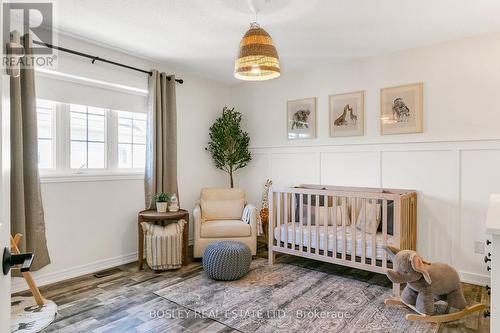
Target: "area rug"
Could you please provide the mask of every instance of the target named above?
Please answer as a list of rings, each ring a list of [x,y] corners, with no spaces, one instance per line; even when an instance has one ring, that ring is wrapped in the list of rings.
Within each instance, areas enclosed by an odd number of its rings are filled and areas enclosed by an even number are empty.
[[[213,281],[202,271],[196,275],[169,285],[154,293],[195,312],[198,316],[208,317],[243,332],[437,332],[439,326],[434,324],[405,321],[404,317],[409,311],[402,307],[384,305],[383,300],[391,295],[391,289],[376,285],[288,264],[277,264],[269,266],[266,259],[256,259],[252,263],[250,272],[240,280],[229,282]]]
[[[33,297],[13,297],[11,300],[11,333],[15,332],[18,333],[32,333],[39,332],[44,329],[53,322],[57,314],[57,305],[48,299],[43,306],[38,306]]]

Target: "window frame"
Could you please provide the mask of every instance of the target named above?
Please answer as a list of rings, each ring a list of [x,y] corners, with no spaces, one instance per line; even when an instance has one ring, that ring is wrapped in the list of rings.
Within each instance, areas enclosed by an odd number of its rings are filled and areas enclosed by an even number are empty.
[[[105,168],[95,168],[71,169],[71,155],[70,103],[65,103],[54,101],[56,104],[52,127],[53,127],[53,168],[39,168],[41,183],[85,181],[113,180],[136,179],[143,179],[144,175],[144,168],[118,168],[118,114],[116,110],[105,108],[105,141]]]
[[[51,133],[52,149],[52,162],[51,160],[52,167],[50,168],[40,168],[39,166],[39,172],[42,173],[40,172],[50,171],[56,168],[57,162],[57,124],[58,126],[57,117],[57,110],[59,103],[52,101],[48,101],[55,104],[52,109]],[[37,114],[37,145],[40,138],[39,139],[38,119],[38,106],[36,106],[35,110]],[[44,100],[47,101],[49,100]]]
[[[144,122],[147,127],[147,117],[144,119],[139,119],[134,117],[137,112],[126,111],[120,110],[112,110],[116,117],[116,127],[117,133],[116,140],[117,140],[115,145],[116,149],[116,163],[117,163],[116,167],[120,170],[135,170],[140,168],[133,168],[134,162],[134,147],[139,146],[143,146],[145,151],[146,151],[147,144],[146,139],[143,144],[134,140],[134,126],[135,122]],[[131,121],[131,142],[120,142],[119,137],[119,128],[120,112],[126,112],[131,114],[131,117],[126,117],[122,116],[122,118],[127,119]],[[119,149],[119,144],[126,145],[130,145],[131,151],[131,162],[132,168],[125,168],[119,167],[118,155]]]
[[[85,112],[75,111],[71,111],[71,104],[68,105],[69,119],[69,124],[68,124],[70,132],[69,139],[69,144],[70,148],[69,153],[69,168],[74,171],[91,170],[104,170],[108,169],[108,125],[108,112],[111,110],[104,108],[99,108],[104,110],[102,117],[104,118],[104,141],[89,140],[89,116],[96,115],[89,112],[89,106],[82,106],[86,108]],[[73,168],[71,166],[71,144],[74,142],[86,143],[86,166],[89,162],[89,144],[94,143],[104,144],[104,168],[91,168],[87,167]],[[71,138],[71,112],[85,115],[86,123],[86,139],[84,140]]]

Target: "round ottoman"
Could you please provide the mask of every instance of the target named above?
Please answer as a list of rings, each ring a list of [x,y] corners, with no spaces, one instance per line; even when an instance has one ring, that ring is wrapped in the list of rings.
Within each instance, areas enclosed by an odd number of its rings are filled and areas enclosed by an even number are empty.
[[[239,279],[247,273],[251,263],[252,257],[250,248],[247,245],[237,241],[216,241],[209,244],[204,251],[202,260],[204,270],[210,278],[217,280],[223,280],[227,281]]]

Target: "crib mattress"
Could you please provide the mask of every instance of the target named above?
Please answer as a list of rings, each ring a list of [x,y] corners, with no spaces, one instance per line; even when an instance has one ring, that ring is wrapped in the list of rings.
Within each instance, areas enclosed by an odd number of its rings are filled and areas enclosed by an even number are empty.
[[[300,236],[300,230],[299,223],[295,223],[295,244],[298,245],[308,246],[309,238],[307,226],[302,226],[302,239]],[[382,233],[377,233],[376,238],[376,260],[382,260],[384,252],[383,247],[383,237]],[[336,249],[337,253],[342,253],[342,248],[344,244],[343,239],[344,235],[342,226],[337,226],[336,231]],[[372,235],[367,233],[365,235],[365,257],[372,259]],[[362,234],[361,230],[356,230],[356,244],[355,255],[361,257],[362,255]],[[352,253],[352,239],[350,226],[346,226],[346,254],[351,255]],[[325,241],[326,227],[320,225],[319,230],[319,249],[324,251],[326,240]],[[280,227],[275,227],[274,232],[275,239],[278,240],[278,234],[281,238],[281,242],[285,242],[286,225],[280,225]],[[328,251],[333,251],[334,226],[328,226]],[[316,226],[311,226],[311,248],[317,249]],[[293,223],[288,223],[288,243],[293,244]],[[387,245],[395,245],[394,239],[391,235],[387,235]],[[386,260],[390,261],[389,256]]]

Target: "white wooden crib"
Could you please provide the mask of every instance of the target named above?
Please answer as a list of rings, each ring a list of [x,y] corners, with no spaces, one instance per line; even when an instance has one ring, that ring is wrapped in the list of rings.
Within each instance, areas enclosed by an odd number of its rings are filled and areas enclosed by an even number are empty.
[[[283,253],[351,267],[384,274],[388,268],[392,268],[392,264],[382,247],[389,244],[404,249],[416,249],[416,230],[417,193],[412,190],[344,187],[315,185],[302,185],[298,187],[288,188],[272,187],[269,191],[269,264],[273,264],[276,252]],[[395,293],[399,294],[399,286],[395,284]]]

